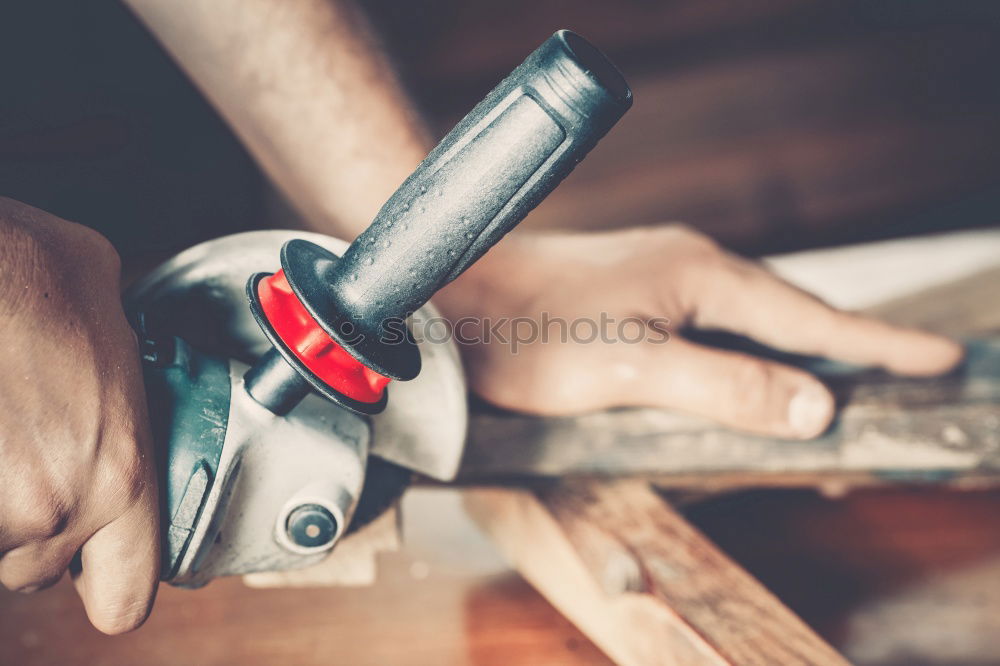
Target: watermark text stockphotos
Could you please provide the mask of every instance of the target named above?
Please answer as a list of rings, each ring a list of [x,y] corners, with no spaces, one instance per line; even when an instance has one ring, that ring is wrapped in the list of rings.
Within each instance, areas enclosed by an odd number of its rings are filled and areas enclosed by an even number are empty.
[[[452,340],[461,345],[495,344],[506,345],[516,355],[525,345],[557,343],[592,344],[664,344],[670,340],[669,319],[660,317],[648,319],[634,316],[618,319],[602,312],[599,318],[582,317],[569,320],[544,312],[538,317],[491,318],[465,317],[453,321],[442,317],[423,318],[415,315],[406,320],[397,319],[385,321],[382,328],[382,343],[397,344],[404,341],[407,327],[417,343],[442,344]]]

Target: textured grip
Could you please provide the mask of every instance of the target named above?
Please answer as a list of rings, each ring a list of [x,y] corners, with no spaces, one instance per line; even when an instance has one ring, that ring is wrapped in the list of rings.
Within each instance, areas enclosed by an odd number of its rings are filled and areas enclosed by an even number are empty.
[[[576,34],[562,30],[550,38],[505,79],[446,136],[380,210],[372,225],[354,242],[329,276],[339,311],[348,313],[365,328],[412,313],[448,282],[455,278],[514,227],[564,178],[631,105],[632,95],[623,77],[601,53]]]

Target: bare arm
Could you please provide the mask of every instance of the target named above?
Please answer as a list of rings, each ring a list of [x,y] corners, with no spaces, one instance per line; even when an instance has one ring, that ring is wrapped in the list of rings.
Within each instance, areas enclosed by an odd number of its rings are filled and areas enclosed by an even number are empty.
[[[207,0],[176,3],[159,0],[125,0],[231,125],[260,165],[305,217],[311,229],[347,238],[356,237],[370,222],[382,204],[431,148],[426,130],[409,103],[387,59],[361,11],[349,0]]]

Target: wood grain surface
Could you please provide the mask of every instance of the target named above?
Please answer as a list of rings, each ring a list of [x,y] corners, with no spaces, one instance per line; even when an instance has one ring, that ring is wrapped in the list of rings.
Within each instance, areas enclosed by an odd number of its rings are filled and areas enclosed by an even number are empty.
[[[951,376],[926,380],[908,380],[826,364],[813,366],[834,390],[843,406],[832,428],[821,437],[807,441],[780,440],[734,432],[702,418],[656,409],[622,409],[564,418],[540,418],[481,407],[473,415],[470,438],[461,473],[466,482],[566,475],[653,475],[661,485],[731,484],[754,485],[759,477],[764,484],[793,485],[845,481],[864,483],[1000,481],[1000,342],[988,339],[970,342],[964,368]],[[933,289],[927,297],[906,299],[910,310],[924,309],[931,298],[954,316],[948,320],[953,328],[961,326],[955,299],[944,298],[943,289]],[[970,309],[979,319],[988,319],[997,308]],[[970,290],[978,298],[987,285]]]
[[[471,510],[518,570],[558,608],[621,666],[794,665],[838,665],[847,663],[777,599],[666,504],[644,481],[564,482],[535,492],[502,488],[471,490],[465,495]]]

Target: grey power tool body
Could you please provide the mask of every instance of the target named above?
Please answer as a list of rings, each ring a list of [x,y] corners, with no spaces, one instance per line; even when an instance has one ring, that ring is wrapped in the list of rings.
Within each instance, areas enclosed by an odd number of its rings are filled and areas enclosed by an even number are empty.
[[[248,232],[211,241],[182,252],[135,284],[125,295],[126,309],[138,323],[151,420],[159,452],[163,501],[164,579],[181,586],[199,586],[218,576],[300,568],[322,560],[348,530],[371,519],[395,500],[415,472],[446,482],[455,476],[461,459],[467,418],[466,391],[458,352],[453,342],[419,342],[396,325],[416,313],[424,323],[439,317],[428,299],[494,245],[560,182],[631,105],[631,91],[613,64],[579,36],[563,30],[550,38],[464,118],[439,144],[385,204],[370,227],[352,244],[317,234],[291,231]],[[344,378],[328,370],[330,357],[345,364]]]

